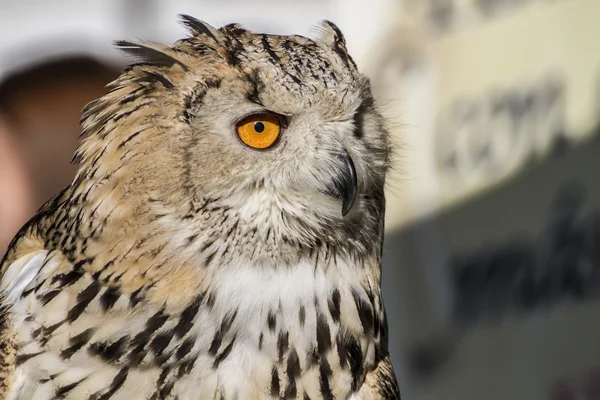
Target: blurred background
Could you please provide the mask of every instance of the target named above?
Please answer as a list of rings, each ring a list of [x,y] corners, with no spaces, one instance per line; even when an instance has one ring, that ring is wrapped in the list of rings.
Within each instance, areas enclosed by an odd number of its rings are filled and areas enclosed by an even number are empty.
[[[258,32],[312,34],[317,21],[330,18],[344,30],[349,49],[361,69],[371,77],[375,91],[392,124],[397,157],[389,182],[383,285],[390,326],[390,348],[405,400],[461,399],[600,400],[600,45],[600,1],[594,0],[176,0],[0,1],[0,256],[12,237],[38,207],[71,181],[75,171],[69,162],[77,144],[81,107],[104,92],[104,86],[116,76],[127,61],[112,48],[112,40],[140,38],[172,42],[186,34],[177,22],[177,13],[188,13],[217,26],[237,21]]]

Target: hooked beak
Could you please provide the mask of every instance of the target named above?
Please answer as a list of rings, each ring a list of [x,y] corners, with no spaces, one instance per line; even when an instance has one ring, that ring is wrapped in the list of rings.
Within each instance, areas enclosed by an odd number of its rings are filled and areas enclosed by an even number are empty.
[[[357,179],[356,170],[352,159],[348,153],[345,151],[339,155],[342,164],[342,170],[340,171],[337,190],[342,200],[342,216],[345,216],[352,208],[355,202],[357,194]]]

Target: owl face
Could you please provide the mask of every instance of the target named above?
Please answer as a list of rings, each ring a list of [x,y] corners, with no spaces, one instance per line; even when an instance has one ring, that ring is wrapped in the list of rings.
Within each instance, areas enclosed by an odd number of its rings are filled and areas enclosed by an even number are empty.
[[[122,153],[144,155],[139,157],[121,155],[132,171],[144,171],[128,175],[128,190],[140,196],[161,199],[161,215],[174,210],[187,210],[185,218],[196,227],[219,220],[209,210],[227,210],[227,222],[275,237],[273,247],[282,239],[310,246],[318,242],[346,242],[352,238],[361,243],[375,240],[381,234],[384,204],[383,191],[389,151],[388,136],[382,117],[375,107],[368,79],[359,72],[347,52],[341,32],[331,23],[324,21],[320,37],[314,40],[300,36],[281,36],[251,33],[235,24],[216,29],[184,15],[184,22],[194,34],[170,47],[120,43],[124,49],[143,59],[143,63],[132,66],[115,84],[115,88],[102,102],[105,108],[93,105],[85,116],[88,129],[101,130],[99,124],[119,120],[117,127],[130,126],[130,132],[121,134]],[[80,151],[88,162],[93,159],[94,144],[91,140]],[[144,110],[145,103],[154,108],[136,120],[129,119]],[[117,108],[130,98],[142,105]],[[147,125],[150,133],[144,131],[145,141],[138,140],[137,132]],[[111,106],[113,110],[108,122],[103,117]],[[99,145],[94,152],[100,154],[103,148]]]
[[[365,200],[383,185],[388,153],[387,135],[380,116],[375,109],[367,79],[357,71],[350,57],[336,43],[320,42],[297,36],[286,37],[252,34],[235,26],[220,30],[234,53],[220,63],[222,77],[212,82],[190,105],[190,134],[195,137],[190,161],[198,191],[214,193],[247,219],[263,216],[267,224],[270,215],[288,214],[311,220],[320,228],[332,224],[343,224],[345,219],[360,218]]]

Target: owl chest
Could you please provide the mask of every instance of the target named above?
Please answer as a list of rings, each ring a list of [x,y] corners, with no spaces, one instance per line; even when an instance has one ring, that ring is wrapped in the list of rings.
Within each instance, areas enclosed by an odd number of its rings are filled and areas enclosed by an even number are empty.
[[[247,267],[225,268],[216,273],[206,294],[182,313],[172,314],[164,310],[157,310],[129,319],[126,323],[120,318],[100,320],[84,313],[79,320],[77,335],[69,333],[67,325],[59,327],[47,343],[32,340],[30,322],[24,322],[22,329],[29,344],[22,351],[36,355],[20,366],[23,392],[34,393],[37,399],[51,398],[56,391],[69,389],[70,399],[92,393],[103,394],[112,393],[112,399],[159,398],[203,399],[208,398],[238,399],[303,398],[317,399],[326,398],[345,399],[359,388],[365,373],[374,363],[378,342],[381,317],[379,298],[363,289],[370,286],[365,276],[346,266],[323,269],[306,262],[280,270]],[[93,332],[86,342],[74,348],[78,332]]]
[[[193,390],[206,390],[205,396],[219,394],[226,398],[306,398],[347,398],[360,384],[364,373],[374,362],[377,339],[374,334],[377,307],[363,289],[366,277],[355,274],[342,275],[343,268],[323,271],[306,262],[281,271],[241,268],[219,274],[214,283],[210,308],[198,315],[192,334],[196,337],[198,352],[194,367],[188,376],[176,384],[177,393],[184,397]],[[370,309],[370,317],[365,317],[365,308]]]

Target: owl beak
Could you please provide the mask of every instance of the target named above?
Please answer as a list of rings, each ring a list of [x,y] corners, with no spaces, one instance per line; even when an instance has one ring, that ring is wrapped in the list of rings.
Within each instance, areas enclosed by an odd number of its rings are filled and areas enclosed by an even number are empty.
[[[342,162],[342,170],[340,174],[340,192],[342,199],[342,216],[345,216],[353,208],[357,194],[357,176],[355,167],[352,159],[348,153],[345,151],[339,156]]]

